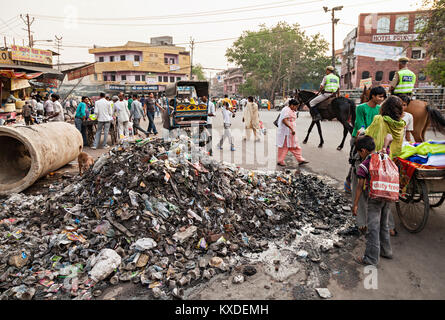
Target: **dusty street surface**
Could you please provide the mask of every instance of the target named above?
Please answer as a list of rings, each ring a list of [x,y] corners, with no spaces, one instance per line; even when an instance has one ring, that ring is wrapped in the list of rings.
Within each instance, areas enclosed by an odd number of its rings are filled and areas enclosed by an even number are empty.
[[[314,289],[327,287],[333,295],[332,299],[445,299],[445,208],[432,209],[427,225],[424,230],[417,234],[408,233],[400,224],[395,208],[392,209],[399,235],[391,238],[394,255],[392,260],[381,259],[377,272],[378,277],[377,288],[364,288],[367,275],[363,267],[352,261],[353,256],[362,254],[364,247],[364,237],[349,236],[350,242],[332,248],[316,263],[298,256],[299,242],[302,238],[309,237],[314,244],[324,241],[323,234],[303,234],[290,241],[278,241],[269,243],[269,249],[260,254],[254,254],[242,258],[245,263],[255,266],[257,273],[246,277],[242,284],[233,284],[232,280],[236,270],[229,274],[218,275],[209,281],[186,291],[185,299],[320,299]],[[216,144],[219,139],[218,131],[222,131],[222,117],[219,109],[213,123],[213,150],[215,159],[233,163],[245,168],[263,170],[284,170],[276,167],[275,126],[271,123],[276,119],[278,113],[273,111],[260,111],[260,118],[265,124],[267,131],[266,135],[261,137],[261,142],[243,141],[242,116],[240,111],[232,121],[232,134],[235,139],[236,151],[231,152],[226,140],[221,151],[217,149]],[[336,149],[341,140],[342,126],[336,121],[323,121],[322,126],[325,142],[323,149],[318,148],[318,134],[315,127],[307,145],[302,145],[304,157],[311,163],[299,169],[295,160],[288,155],[286,162],[289,168],[312,172],[324,177],[327,183],[336,187],[342,192],[344,179],[348,171],[349,135],[341,152]],[[99,299],[148,299],[147,289],[138,284],[127,283],[107,289]],[[26,192],[32,192],[33,188],[50,187],[52,179],[77,174],[77,160],[40,181]],[[297,120],[297,133],[300,143],[304,138],[311,119],[304,111]],[[86,152],[97,158],[107,150],[93,150],[85,148]],[[427,132],[427,138],[434,138],[433,132]],[[277,271],[274,261],[281,261]],[[159,117],[155,122],[161,127]],[[143,122],[142,127],[146,127],[148,123]],[[445,139],[442,135],[436,139]]]

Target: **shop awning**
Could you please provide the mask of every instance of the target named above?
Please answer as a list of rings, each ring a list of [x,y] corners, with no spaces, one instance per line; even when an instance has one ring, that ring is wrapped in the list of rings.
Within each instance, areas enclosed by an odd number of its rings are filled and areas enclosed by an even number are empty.
[[[32,71],[35,73],[41,73],[42,78],[49,78],[56,79],[62,81],[64,77],[64,74],[56,69],[44,67],[29,66],[12,64],[0,64],[0,69],[12,69],[7,71],[12,71],[18,73],[23,72],[22,70],[28,71]]]
[[[0,76],[13,79],[26,79],[28,80],[36,78],[42,75],[42,73],[35,73],[27,74],[24,72],[16,72],[13,70],[0,70]]]
[[[78,67],[73,68],[71,69],[65,70],[62,72],[68,76],[68,81],[69,81],[82,78],[86,76],[91,75],[96,73],[95,68],[95,63],[91,63]]]

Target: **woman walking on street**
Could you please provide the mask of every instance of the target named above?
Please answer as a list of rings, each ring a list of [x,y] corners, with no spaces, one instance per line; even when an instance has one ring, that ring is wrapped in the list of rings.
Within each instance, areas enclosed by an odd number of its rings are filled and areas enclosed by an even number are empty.
[[[302,150],[298,143],[298,140],[296,136],[296,110],[299,102],[293,99],[289,101],[289,106],[284,107],[281,112],[278,122],[277,139],[278,154],[277,159],[277,164],[281,166],[285,166],[284,159],[289,151],[294,155],[300,166],[308,163],[302,156]]]

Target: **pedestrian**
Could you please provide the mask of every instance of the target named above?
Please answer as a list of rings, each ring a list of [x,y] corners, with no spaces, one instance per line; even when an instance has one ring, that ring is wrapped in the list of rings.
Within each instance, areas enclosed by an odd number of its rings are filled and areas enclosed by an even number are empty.
[[[140,123],[140,119],[143,118],[145,122],[146,118],[142,106],[139,100],[140,100],[139,96],[137,95],[133,95],[133,100],[130,112],[130,118],[133,123],[133,131],[136,136],[138,134],[137,127],[139,127]]]
[[[44,98],[44,102],[43,107],[44,105],[45,116],[47,116],[47,117],[53,114],[54,110],[53,107],[53,103],[51,99],[50,99],[48,95],[47,94]]]
[[[251,131],[253,131],[254,136],[255,138],[255,142],[261,141],[260,140],[258,136],[259,124],[258,105],[253,101],[253,97],[249,95],[248,100],[246,107],[244,111],[242,122],[246,123],[245,124],[245,128],[246,134],[243,140],[250,140]]]
[[[277,164],[281,166],[287,166],[284,162],[285,157],[289,151],[292,153],[300,165],[304,165],[308,163],[302,156],[302,150],[299,145],[298,140],[296,134],[296,121],[297,117],[295,112],[298,106],[298,102],[295,100],[291,100],[288,107],[284,107],[281,112],[278,122],[277,139],[278,154],[277,159]]]
[[[94,142],[92,149],[96,149],[99,147],[101,136],[102,130],[104,133],[104,137],[102,145],[102,148],[108,148],[107,142],[109,130],[110,129],[111,121],[113,120],[110,102],[106,99],[106,95],[102,92],[99,100],[95,102],[94,112],[97,117],[98,124],[97,125],[97,129]]]
[[[366,248],[363,256],[355,257],[355,261],[363,265],[377,265],[380,256],[388,259],[392,259],[392,250],[390,242],[390,236],[388,224],[388,220],[390,212],[389,202],[382,200],[369,198],[370,181],[371,179],[369,169],[370,161],[372,153],[375,153],[376,145],[373,138],[369,136],[362,136],[357,138],[356,147],[361,159],[361,163],[357,172],[358,180],[358,187],[353,206],[353,215],[357,214],[359,203],[359,199],[363,191],[366,200],[367,212]],[[385,150],[391,140],[385,136],[384,148]]]
[[[53,111],[52,115],[51,115],[47,118],[52,120],[49,120],[55,122],[61,121],[59,122],[64,122],[65,120],[63,107],[59,101],[60,100],[60,96],[57,94],[53,94],[51,95],[52,101]]]
[[[131,111],[131,107],[133,102],[132,96],[131,95],[127,95],[128,107],[129,111]]]
[[[32,120],[32,116],[31,118],[33,111],[32,102],[31,100],[27,100],[26,99],[25,104],[22,109],[22,116],[23,116],[25,121],[25,125],[31,125],[33,124]]]
[[[215,106],[212,101],[209,101],[207,96],[203,96],[201,99],[203,103],[207,105],[207,101],[208,103],[208,108],[207,121],[206,128],[208,133],[208,137],[206,147],[207,153],[208,151],[210,156],[212,156],[213,151],[212,150],[212,118],[215,117],[216,109],[215,111]]]
[[[37,101],[36,105],[36,109],[37,115],[42,116],[44,115],[44,107],[42,102],[40,96],[36,95],[36,101]]]
[[[161,98],[157,97],[159,98],[155,101],[157,101],[157,105],[155,105],[155,117],[159,117],[160,115],[160,110],[159,106],[165,107],[164,106]]]
[[[87,105],[86,104],[88,100],[88,97],[84,96],[83,95],[81,103],[78,104],[76,109],[75,118],[75,125],[76,127],[82,135],[83,141],[83,145],[84,147],[88,145],[86,133],[86,127],[83,123],[87,118],[86,113],[87,109]]]
[[[392,95],[382,105],[379,115],[375,116],[373,121],[370,126],[366,129],[365,134],[371,136],[374,140],[377,150],[382,150],[385,143],[385,139],[388,134],[392,135],[393,140],[390,146],[389,154],[391,158],[397,157],[401,153],[406,122],[402,120],[403,108],[403,101],[398,96]],[[390,211],[389,224],[390,234],[395,237],[397,234],[395,227],[394,219]]]
[[[356,118],[350,143],[351,145],[349,160],[351,165],[344,186],[345,190],[351,192],[352,188],[352,199],[354,199],[356,193],[358,180],[356,174],[358,167],[361,163],[359,154],[356,151],[355,146],[356,138],[359,132],[367,129],[371,124],[375,116],[379,114],[381,108],[380,104],[386,99],[386,92],[384,88],[380,86],[371,89],[370,96],[370,100],[367,102],[359,105],[356,109]],[[365,198],[362,196],[359,200],[362,205],[359,206],[358,214],[356,216],[356,224],[360,231],[365,232],[366,224],[366,205],[364,205]]]
[[[402,116],[402,120],[404,120],[406,124],[405,127],[405,132],[403,136],[403,143],[408,145],[410,140],[411,142],[411,135],[413,131],[413,117],[411,113],[406,112],[406,110],[411,100],[409,96],[407,95],[401,94],[399,96],[402,101],[403,112]]]
[[[157,106],[162,109],[162,107],[157,103],[155,98],[154,97],[153,93],[150,93],[149,97],[145,100],[144,108],[144,112],[147,116],[149,121],[149,124],[147,129],[148,133],[153,133],[154,135],[158,134],[154,121],[155,111],[155,106]]]
[[[231,123],[231,118],[235,116],[235,114],[230,105],[227,101],[224,101],[222,109],[224,125],[224,133],[220,140],[218,146],[221,151],[223,148],[222,146],[224,141],[226,137],[228,138],[231,145],[231,151],[235,151],[234,144],[234,140],[231,134],[231,129],[230,131]]]
[[[129,135],[128,127],[130,115],[130,111],[128,109],[128,104],[126,100],[124,100],[124,95],[121,91],[118,96],[119,100],[115,103],[115,107],[117,107],[118,128],[119,136],[120,138],[122,135],[127,136]]]

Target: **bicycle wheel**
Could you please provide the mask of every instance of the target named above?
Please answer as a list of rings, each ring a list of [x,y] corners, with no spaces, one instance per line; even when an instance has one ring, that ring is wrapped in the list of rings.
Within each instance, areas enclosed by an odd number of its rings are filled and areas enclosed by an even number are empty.
[[[412,179],[408,186],[406,194],[399,196],[399,200],[396,204],[396,210],[403,226],[411,233],[419,233],[425,226],[428,218],[430,205],[429,204],[429,200],[427,186],[422,180]]]
[[[429,203],[431,208],[433,208],[441,206],[445,200],[445,193],[432,193],[428,195],[429,199]]]

